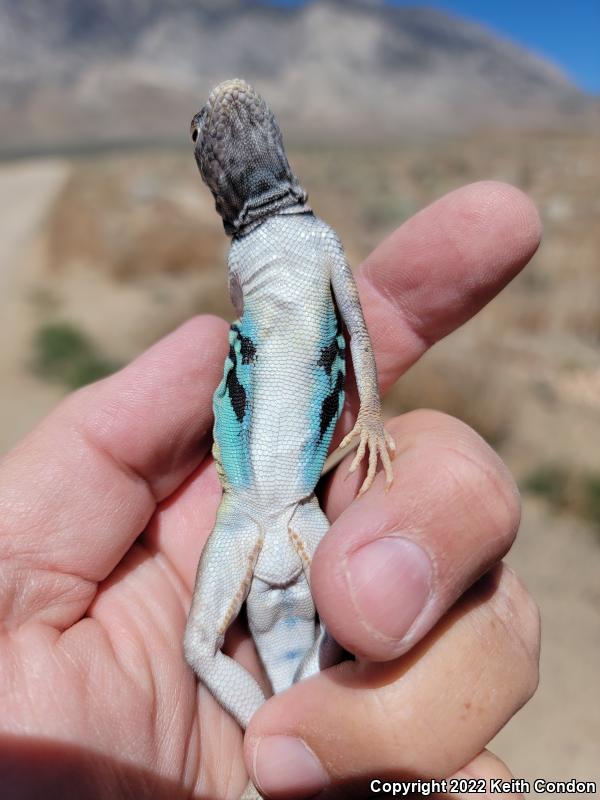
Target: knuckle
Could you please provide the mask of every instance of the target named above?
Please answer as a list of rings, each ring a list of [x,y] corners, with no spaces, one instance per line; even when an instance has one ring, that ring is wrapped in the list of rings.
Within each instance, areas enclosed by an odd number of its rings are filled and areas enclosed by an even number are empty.
[[[494,605],[495,614],[501,621],[515,651],[521,656],[520,661],[521,688],[524,702],[530,698],[536,690],[539,680],[540,635],[541,631],[540,614],[538,605],[521,580],[513,570],[502,564],[502,574],[499,584],[499,602]]]
[[[508,469],[494,451],[468,426],[457,420],[447,418],[444,432],[434,445],[440,450],[439,462],[457,485],[470,510],[471,515],[479,521],[481,530],[498,541],[502,556],[510,547],[518,531],[521,515],[521,504],[518,488]]]
[[[417,410],[391,420],[388,426],[397,442],[401,457],[407,459],[412,450],[415,463],[428,465],[426,480],[435,492],[436,499],[456,508],[471,530],[471,538],[475,535],[480,542],[482,557],[497,560],[507,552],[515,538],[521,518],[521,506],[518,488],[508,469],[497,455],[477,433],[461,421],[441,412],[433,410]],[[398,462],[397,470],[402,467]]]

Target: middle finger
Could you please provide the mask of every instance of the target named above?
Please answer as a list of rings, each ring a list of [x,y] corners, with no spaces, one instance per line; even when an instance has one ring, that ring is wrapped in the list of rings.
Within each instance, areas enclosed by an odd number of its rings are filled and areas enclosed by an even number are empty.
[[[373,660],[389,660],[407,651],[424,636],[464,591],[507,552],[516,534],[520,516],[519,495],[508,470],[490,447],[476,433],[461,422],[435,411],[412,412],[390,422],[388,429],[396,441],[397,455],[393,463],[395,478],[390,492],[384,490],[384,476],[379,474],[369,492],[349,505],[362,476],[357,474],[345,481],[350,456],[340,465],[327,491],[325,507],[333,525],[317,550],[311,569],[312,589],[320,615],[334,638],[350,651]]]

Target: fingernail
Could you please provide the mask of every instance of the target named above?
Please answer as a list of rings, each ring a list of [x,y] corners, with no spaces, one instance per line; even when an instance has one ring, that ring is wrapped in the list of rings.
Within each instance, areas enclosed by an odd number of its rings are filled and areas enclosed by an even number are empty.
[[[403,537],[388,536],[365,545],[350,556],[347,563],[347,572],[351,595],[358,613],[368,628],[391,640],[400,641],[423,609],[430,595],[432,575],[431,561],[425,551],[415,543]]]
[[[253,766],[255,779],[260,792],[275,800],[286,797],[295,800],[312,797],[323,789],[330,782],[327,774],[315,755],[302,740],[288,736],[278,735],[260,739],[254,752]]]

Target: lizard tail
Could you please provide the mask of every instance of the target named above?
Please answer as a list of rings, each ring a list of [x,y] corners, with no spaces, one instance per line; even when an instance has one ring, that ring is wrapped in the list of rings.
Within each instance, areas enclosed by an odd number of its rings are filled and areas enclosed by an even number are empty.
[[[285,690],[298,680],[339,661],[339,649],[318,621],[310,589],[310,565],[315,550],[330,524],[313,496],[308,501],[298,504],[286,526],[287,530],[278,532],[277,541],[289,541],[302,565],[302,571],[295,579],[284,585],[274,585],[255,576],[247,603],[249,624],[259,654],[275,693]]]

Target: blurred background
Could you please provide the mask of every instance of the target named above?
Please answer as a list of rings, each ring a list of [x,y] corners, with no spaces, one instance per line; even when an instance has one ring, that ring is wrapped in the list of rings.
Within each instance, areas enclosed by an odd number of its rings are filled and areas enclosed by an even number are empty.
[[[226,290],[226,240],[209,194],[199,179],[188,140],[190,120],[214,84],[234,75],[249,79],[266,97],[280,120],[293,166],[310,193],[314,209],[338,230],[354,266],[399,223],[444,193],[470,181],[493,178],[511,182],[531,194],[540,209],[545,231],[542,247],[527,270],[471,322],[434,348],[398,385],[387,399],[389,414],[425,405],[452,413],[476,428],[510,465],[524,494],[522,534],[510,557],[541,605],[544,625],[541,687],[536,697],[492,743],[519,778],[600,779],[600,190],[600,49],[600,4],[595,0],[505,2],[446,1],[432,6],[365,0],[266,3],[247,0],[0,0],[0,421],[0,453],[6,450],[68,391],[115,370],[192,314],[208,311],[232,317]]]

